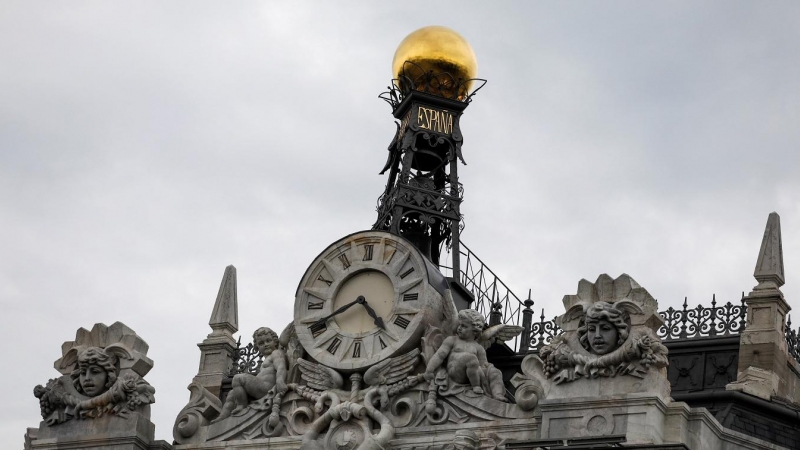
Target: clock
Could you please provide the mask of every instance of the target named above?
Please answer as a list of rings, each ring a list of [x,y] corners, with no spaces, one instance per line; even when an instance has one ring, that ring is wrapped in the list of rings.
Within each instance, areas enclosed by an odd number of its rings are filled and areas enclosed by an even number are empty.
[[[294,323],[298,339],[308,355],[321,364],[343,371],[357,371],[368,367],[384,359],[416,347],[427,325],[439,325],[445,316],[452,316],[455,312],[451,297],[446,294],[448,287],[445,277],[407,240],[384,231],[363,231],[348,236],[332,244],[320,254],[308,268],[297,289],[294,308]]]

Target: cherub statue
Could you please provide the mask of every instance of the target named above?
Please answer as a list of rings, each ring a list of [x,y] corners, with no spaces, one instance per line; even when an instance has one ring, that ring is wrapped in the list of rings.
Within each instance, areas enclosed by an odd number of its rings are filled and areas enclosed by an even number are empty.
[[[280,348],[278,335],[271,328],[263,327],[256,330],[253,335],[254,343],[263,359],[259,372],[255,375],[244,373],[235,375],[232,381],[232,390],[229,392],[220,414],[215,422],[225,419],[232,414],[240,411],[247,406],[251,398],[256,400],[269,396],[282,396],[287,391],[286,378],[286,357]]]
[[[441,345],[428,361],[425,373],[426,380],[431,381],[438,378],[436,372],[446,360],[446,371],[448,379],[452,382],[460,384],[468,384],[475,394],[488,395],[496,400],[506,401],[502,373],[488,362],[485,349],[495,342],[507,341],[522,332],[522,327],[501,324],[485,329],[485,323],[483,317],[478,311],[467,309],[458,312],[458,324],[455,335],[446,337]]]

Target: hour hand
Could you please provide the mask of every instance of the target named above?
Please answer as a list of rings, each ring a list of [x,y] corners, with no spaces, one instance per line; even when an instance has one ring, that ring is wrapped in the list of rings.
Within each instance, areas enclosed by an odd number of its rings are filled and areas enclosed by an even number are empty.
[[[381,317],[379,317],[366,301],[365,299],[364,301],[360,303],[364,306],[368,313],[370,317],[374,319],[374,324],[384,330],[386,330],[384,323]]]

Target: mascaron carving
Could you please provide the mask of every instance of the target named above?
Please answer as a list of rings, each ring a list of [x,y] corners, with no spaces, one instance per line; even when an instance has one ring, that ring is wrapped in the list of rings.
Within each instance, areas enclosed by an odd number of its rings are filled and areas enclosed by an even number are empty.
[[[109,414],[126,417],[135,410],[149,417],[149,404],[153,403],[155,389],[142,378],[152,367],[154,363],[145,355],[149,347],[135,332],[119,321],[109,327],[103,324],[95,324],[91,331],[82,328],[78,330],[75,341],[65,343],[62,347],[63,356],[55,362],[55,368],[62,373],[61,377],[49,380],[45,386],[37,385],[34,389],[34,394],[39,400],[44,424],[48,426],[56,425],[72,419],[90,419]]]
[[[582,279],[579,285],[577,295],[564,296],[563,302],[567,313],[555,319],[564,332],[539,350],[539,355],[529,355],[522,363],[523,374],[516,375],[512,381],[517,387],[516,399],[520,406],[527,409],[533,409],[540,399],[547,394],[549,385],[567,383],[582,379],[610,378],[627,376],[644,379],[654,370],[660,373],[668,365],[667,350],[655,332],[664,322],[657,312],[657,303],[648,292],[627,275],[623,274],[615,280],[603,273],[594,284]]]

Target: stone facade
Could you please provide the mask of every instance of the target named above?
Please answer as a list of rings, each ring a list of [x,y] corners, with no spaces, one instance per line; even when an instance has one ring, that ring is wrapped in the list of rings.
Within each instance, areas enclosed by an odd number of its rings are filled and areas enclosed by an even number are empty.
[[[342,371],[308,359],[295,334],[296,323],[289,324],[280,335],[265,326],[253,334],[253,372],[239,368],[239,351],[232,342],[238,319],[235,268],[227,267],[210,321],[211,333],[201,344],[201,367],[189,388],[190,400],[176,418],[172,444],[156,440],[149,414],[155,391],[143,378],[154,364],[146,355],[148,345],[122,323],[77,330],[76,340],[66,343],[54,367],[63,375],[34,390],[42,406],[43,422],[27,431],[25,449],[172,449],[176,450],[247,449],[387,449],[408,450],[532,448],[564,442],[621,441],[630,447],[682,445],[689,449],[769,449],[796,448],[800,439],[791,414],[798,415],[796,388],[800,380],[782,332],[788,306],[780,293],[781,248],[768,248],[780,242],[780,229],[771,215],[756,274],[759,284],[747,298],[747,319],[738,347],[725,335],[697,350],[680,348],[672,357],[657,332],[664,323],[655,299],[627,274],[613,279],[604,273],[593,283],[582,279],[575,294],[563,297],[564,311],[555,321],[563,332],[522,360],[511,380],[492,364],[492,356],[523,331],[523,327],[501,324],[489,326],[479,312],[466,308],[435,326],[429,325],[412,349],[381,361],[362,371]],[[723,412],[714,406],[693,407],[675,397],[694,403],[731,401]],[[699,379],[691,373],[695,365],[706,368]],[[771,264],[763,263],[764,254],[774,255]],[[230,347],[217,354],[218,344]],[[442,298],[453,301],[448,291]]]

